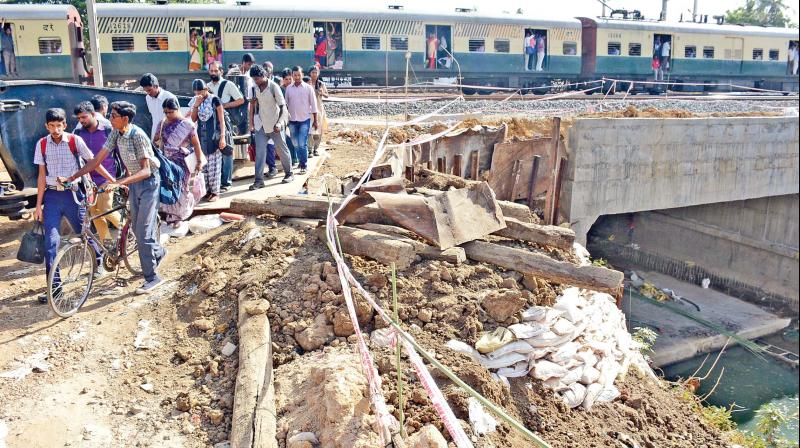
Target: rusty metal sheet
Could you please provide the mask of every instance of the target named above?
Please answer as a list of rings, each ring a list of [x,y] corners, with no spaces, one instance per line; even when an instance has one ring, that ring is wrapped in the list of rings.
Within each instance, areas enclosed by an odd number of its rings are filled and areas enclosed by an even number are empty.
[[[531,139],[506,142],[495,145],[491,163],[491,170],[486,174],[487,181],[496,194],[499,200],[517,201],[521,199],[528,199],[528,192],[534,156],[539,155],[541,159],[534,189],[534,198],[546,193],[553,183],[552,172],[549,168],[553,162],[551,153],[552,139],[548,137]],[[517,188],[514,188],[514,178],[512,178],[512,172],[517,161],[519,161],[519,176],[517,180]]]

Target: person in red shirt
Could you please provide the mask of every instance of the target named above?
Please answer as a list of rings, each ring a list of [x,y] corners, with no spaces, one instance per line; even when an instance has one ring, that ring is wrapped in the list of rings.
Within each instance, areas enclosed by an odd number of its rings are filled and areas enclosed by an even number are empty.
[[[323,38],[324,39],[319,39],[315,49],[315,58],[319,63],[322,68],[327,67],[327,39]]]

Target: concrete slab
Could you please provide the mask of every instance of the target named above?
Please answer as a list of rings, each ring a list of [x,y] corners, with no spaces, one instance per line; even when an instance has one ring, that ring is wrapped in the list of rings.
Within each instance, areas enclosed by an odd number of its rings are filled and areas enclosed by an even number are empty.
[[[307,174],[301,176],[296,169],[293,181],[286,184],[282,183],[283,173],[279,168],[279,175],[271,179],[265,179],[265,188],[252,191],[248,189],[253,182],[252,174],[254,169],[246,166],[236,171],[239,176],[234,177],[233,186],[228,192],[222,193],[216,202],[202,202],[196,206],[194,214],[201,214],[218,213],[229,209],[232,198],[259,199],[280,195],[299,194],[306,180],[317,173],[329,155],[324,149],[320,148],[320,155],[309,159]],[[249,169],[251,177],[242,177]]]
[[[655,287],[672,289],[677,294],[688,299],[700,308],[699,313],[695,307],[682,301],[672,303],[709,321],[722,326],[745,338],[754,339],[776,332],[788,326],[792,320],[785,318],[781,318],[763,310],[757,306],[711,289],[705,289],[659,273],[652,272],[636,273]],[[645,326],[655,328],[659,335],[654,347],[655,353],[652,357],[654,365],[661,367],[719,349],[725,344],[727,337],[716,333],[712,330],[675,313],[635,297],[630,297],[626,294],[623,300],[623,308],[630,328]]]

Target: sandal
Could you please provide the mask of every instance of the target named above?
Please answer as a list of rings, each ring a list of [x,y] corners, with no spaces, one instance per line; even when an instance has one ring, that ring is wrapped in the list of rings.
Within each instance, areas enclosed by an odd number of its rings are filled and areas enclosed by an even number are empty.
[[[207,202],[214,202],[218,200],[219,199],[219,195],[215,194],[211,194],[206,198]]]

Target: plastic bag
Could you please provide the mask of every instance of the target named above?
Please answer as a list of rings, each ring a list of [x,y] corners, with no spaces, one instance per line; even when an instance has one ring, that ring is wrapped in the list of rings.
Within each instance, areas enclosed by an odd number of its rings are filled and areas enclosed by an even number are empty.
[[[44,262],[44,257],[45,253],[44,246],[44,232],[42,223],[38,221],[35,221],[32,229],[24,234],[19,247],[16,258],[21,261],[36,264],[40,264]]]
[[[221,226],[223,223],[217,214],[211,215],[203,215],[194,217],[189,220],[189,231],[193,234],[202,234]]]
[[[190,189],[195,199],[196,203],[199,203],[206,194],[207,193],[205,180],[203,172],[199,172],[190,179]]]

